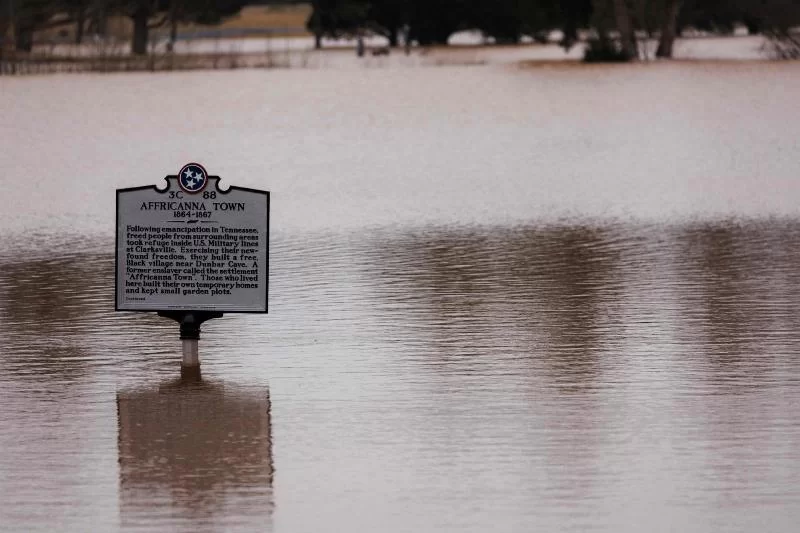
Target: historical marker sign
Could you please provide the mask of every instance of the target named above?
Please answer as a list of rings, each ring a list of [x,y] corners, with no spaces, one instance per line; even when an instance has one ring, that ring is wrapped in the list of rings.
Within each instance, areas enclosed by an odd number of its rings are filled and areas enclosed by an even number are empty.
[[[269,224],[269,192],[232,186],[224,190],[219,189],[219,176],[209,176],[200,164],[191,163],[184,166],[178,175],[166,176],[166,187],[147,186],[117,190],[116,281],[116,309],[134,311],[172,311],[267,312]]]

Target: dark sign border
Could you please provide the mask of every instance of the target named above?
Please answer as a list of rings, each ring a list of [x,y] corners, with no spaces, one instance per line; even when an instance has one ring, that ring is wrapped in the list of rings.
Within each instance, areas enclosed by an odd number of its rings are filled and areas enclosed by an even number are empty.
[[[170,179],[174,179],[180,188],[179,175],[168,175],[164,178],[167,187],[161,189],[156,185],[142,186],[116,189],[116,200],[115,215],[116,219],[115,230],[115,260],[114,305],[115,311],[136,312],[196,312],[202,310],[192,309],[161,309],[155,308],[149,309],[121,309],[118,302],[119,266],[119,234],[120,214],[119,203],[120,195],[124,193],[152,189],[159,193],[167,193],[171,187]],[[246,187],[230,186],[224,190],[218,188],[222,177],[214,175],[206,175],[209,183],[213,180],[214,187],[218,193],[225,195],[234,190],[266,195],[266,217],[266,265],[265,304],[263,310],[235,310],[231,311],[220,309],[212,310],[224,313],[259,314],[268,314],[269,277],[270,219],[270,192]]]

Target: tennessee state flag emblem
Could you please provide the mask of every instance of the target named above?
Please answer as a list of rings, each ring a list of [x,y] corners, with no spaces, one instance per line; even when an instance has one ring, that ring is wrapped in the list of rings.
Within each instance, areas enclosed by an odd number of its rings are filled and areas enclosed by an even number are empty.
[[[204,167],[197,163],[188,163],[181,168],[178,177],[178,182],[181,189],[186,192],[192,194],[201,192],[206,186],[208,182],[208,176]]]

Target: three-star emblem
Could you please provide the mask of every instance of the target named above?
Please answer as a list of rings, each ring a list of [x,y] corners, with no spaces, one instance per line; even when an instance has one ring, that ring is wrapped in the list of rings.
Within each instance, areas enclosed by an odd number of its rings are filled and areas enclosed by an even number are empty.
[[[185,192],[192,193],[196,193],[202,191],[206,186],[208,179],[207,173],[203,167],[196,163],[188,163],[182,168],[178,176],[178,181],[180,186]]]

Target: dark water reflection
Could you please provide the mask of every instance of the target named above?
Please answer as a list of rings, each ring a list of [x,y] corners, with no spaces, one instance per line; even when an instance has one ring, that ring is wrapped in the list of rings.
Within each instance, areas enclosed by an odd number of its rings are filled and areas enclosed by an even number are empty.
[[[88,250],[54,254],[0,254],[0,496],[0,522],[14,530],[112,530],[461,531],[643,531],[750,531],[768,524],[769,531],[792,532],[800,519],[800,274],[800,223],[789,220],[726,221],[673,224],[551,224],[511,227],[439,227],[278,238],[273,247],[270,316],[223,318],[206,326],[203,343],[206,382],[176,383],[178,345],[173,325],[150,315],[113,314],[113,257]]]
[[[110,266],[107,257],[88,254],[75,256],[31,259],[3,264],[0,276],[0,317],[5,325],[2,344],[15,347],[4,354],[3,364],[9,370],[74,383],[89,371],[88,361],[76,343],[92,329],[93,320],[104,310],[97,300],[97,294],[114,289],[108,285],[104,268]]]
[[[667,524],[655,529],[745,530],[764,516],[757,509],[773,509],[770,521],[781,532],[800,516],[800,418],[790,404],[800,399],[798,266],[800,262],[800,224],[782,221],[740,223],[733,221],[669,226],[558,226],[420,231],[376,238],[368,266],[389,337],[405,346],[420,375],[426,376],[438,400],[464,408],[464,425],[481,418],[488,431],[480,436],[496,446],[514,442],[532,478],[517,484],[546,514],[560,517],[550,525],[570,524],[579,529],[619,530],[646,524],[647,513],[666,514]],[[510,477],[527,469],[517,464],[506,473]]]
[[[534,348],[528,355],[570,374],[566,380],[569,385],[590,385],[599,378],[602,355],[632,348],[693,354],[724,374],[724,367],[792,354],[797,336],[800,271],[800,225],[778,221],[766,223],[723,223],[680,226],[623,226],[589,227],[562,226],[421,231],[394,236],[379,236],[367,254],[370,275],[389,329],[411,325],[434,347],[433,354],[458,361],[492,351]]]

